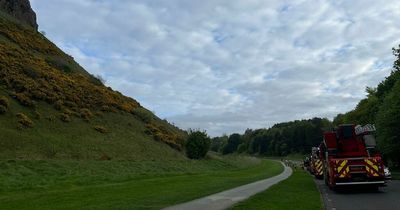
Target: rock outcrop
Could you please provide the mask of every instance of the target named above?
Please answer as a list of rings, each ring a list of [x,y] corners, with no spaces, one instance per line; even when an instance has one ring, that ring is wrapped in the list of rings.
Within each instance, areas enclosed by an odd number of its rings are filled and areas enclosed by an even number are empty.
[[[32,9],[29,0],[0,0],[0,10],[5,12],[11,16],[12,16],[18,20],[31,26],[37,30],[38,29],[38,25],[36,19],[36,14]]]

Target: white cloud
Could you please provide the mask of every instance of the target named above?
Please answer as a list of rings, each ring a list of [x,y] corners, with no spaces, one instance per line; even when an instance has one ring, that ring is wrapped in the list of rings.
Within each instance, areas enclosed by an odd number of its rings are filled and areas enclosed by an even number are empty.
[[[142,104],[162,117],[174,122],[183,128],[200,128],[208,130],[212,135],[219,135],[223,133],[242,132],[247,128],[268,127],[277,122],[319,116],[333,118],[337,113],[351,110],[365,94],[365,86],[375,86],[388,75],[393,58],[390,49],[400,43],[400,3],[389,1],[358,0],[350,1],[323,0],[279,1],[252,0],[246,1],[213,0],[197,1],[176,0],[160,1],[153,0],[117,1],[81,0],[30,0],[38,14],[40,29],[46,31],[48,37],[63,49],[74,56],[90,73],[102,75],[110,86],[136,99]]]

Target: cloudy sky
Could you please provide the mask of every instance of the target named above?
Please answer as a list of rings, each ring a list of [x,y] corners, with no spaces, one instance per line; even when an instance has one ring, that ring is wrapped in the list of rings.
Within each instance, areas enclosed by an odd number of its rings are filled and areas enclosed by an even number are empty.
[[[225,133],[242,132],[247,128],[269,127],[278,122],[309,118],[316,116],[332,118],[339,113],[351,110],[365,95],[365,86],[375,86],[389,74],[394,58],[391,53],[391,48],[400,44],[400,1],[386,0],[301,0],[295,1],[273,0],[105,0],[31,0],[32,6],[37,13],[40,29],[46,32],[48,38],[73,57],[92,74],[101,75],[106,81],[106,85],[136,99],[145,107],[182,128],[202,128],[213,136]]]

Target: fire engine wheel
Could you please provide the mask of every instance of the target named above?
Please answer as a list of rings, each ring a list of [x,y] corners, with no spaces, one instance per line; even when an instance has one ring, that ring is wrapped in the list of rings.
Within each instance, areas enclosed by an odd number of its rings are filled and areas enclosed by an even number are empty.
[[[369,187],[369,191],[370,190],[374,192],[380,191],[379,190],[379,186],[377,185],[373,185]]]

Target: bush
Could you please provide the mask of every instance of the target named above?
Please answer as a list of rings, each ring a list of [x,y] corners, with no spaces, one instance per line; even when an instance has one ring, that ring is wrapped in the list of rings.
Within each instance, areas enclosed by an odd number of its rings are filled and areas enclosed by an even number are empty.
[[[239,145],[237,149],[238,154],[239,153],[243,153],[247,151],[247,147],[245,143],[243,143]]]
[[[238,146],[242,143],[241,136],[238,134],[233,134],[229,136],[227,144],[224,147],[222,153],[223,155],[232,153],[236,151],[237,151]]]
[[[186,145],[186,152],[187,156],[191,159],[201,159],[205,157],[210,147],[211,141],[206,132],[204,131],[190,131],[188,139]]]
[[[143,108],[137,108],[131,111],[131,113],[135,116],[142,121],[146,123],[149,123],[153,121],[153,117],[154,118],[152,113],[148,111]]]
[[[95,127],[94,125],[94,129],[99,132],[104,134],[107,133],[108,133],[108,131],[104,126],[96,125]]]
[[[89,119],[93,117],[93,116],[92,112],[88,109],[84,108],[85,109],[81,109],[80,113],[80,117],[86,120],[91,120]]]
[[[100,160],[107,161],[111,160],[112,158],[108,155],[104,153],[103,153],[100,158]]]
[[[5,97],[1,96],[0,97],[0,114],[3,114],[7,112],[8,111],[9,103],[7,99]]]
[[[33,101],[29,98],[28,94],[24,93],[19,93],[15,94],[15,97],[20,103],[21,104],[28,107],[33,107],[35,105]]]
[[[15,115],[19,118],[18,120],[19,124],[25,127],[33,127],[33,122],[29,117],[22,113],[17,113],[17,115]]]
[[[36,110],[34,113],[34,118],[38,120],[41,119],[42,116],[40,112]]]
[[[54,104],[55,109],[57,110],[61,110],[62,109],[64,104],[63,101],[59,100],[57,100]]]
[[[0,114],[5,114],[8,110],[5,106],[1,105],[0,106]]]
[[[4,106],[5,108],[9,108],[9,101],[7,100],[8,99],[2,96],[0,96],[0,105]]]
[[[61,71],[65,73],[71,73],[73,71],[69,64],[66,60],[61,57],[52,57],[50,58],[46,58],[46,62],[52,67]]]
[[[71,117],[67,114],[65,113],[63,113],[60,115],[60,119],[64,122],[70,122],[71,121]]]

